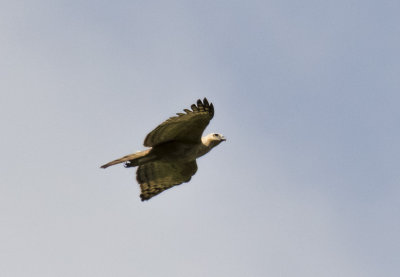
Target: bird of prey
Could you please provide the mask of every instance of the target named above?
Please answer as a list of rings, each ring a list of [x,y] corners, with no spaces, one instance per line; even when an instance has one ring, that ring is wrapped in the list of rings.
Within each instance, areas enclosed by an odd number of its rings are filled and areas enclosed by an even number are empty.
[[[141,192],[140,196],[142,201],[147,200],[172,187],[190,181],[191,177],[196,173],[197,169],[196,159],[207,153],[213,148],[226,140],[222,134],[214,133],[202,137],[203,132],[214,115],[214,109],[213,105],[205,97],[203,101],[199,99],[196,104],[191,105],[191,110],[185,108],[183,113],[177,113],[177,116],[171,117],[162,123],[147,135],[143,145],[150,148],[115,160],[101,166],[101,168],[106,168],[110,166],[124,162],[126,168],[139,166],[136,173],[136,178],[141,188]]]

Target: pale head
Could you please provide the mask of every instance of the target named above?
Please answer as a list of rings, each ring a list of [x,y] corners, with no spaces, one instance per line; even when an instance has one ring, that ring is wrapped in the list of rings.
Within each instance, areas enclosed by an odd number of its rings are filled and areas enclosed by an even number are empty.
[[[203,145],[204,144],[206,144],[212,147],[213,147],[219,144],[224,141],[226,141],[226,138],[221,134],[216,133],[212,133],[202,138]]]
[[[199,157],[207,153],[214,147],[221,143],[222,141],[226,141],[226,139],[223,135],[215,133],[213,133],[206,136],[202,137],[202,142],[201,146],[198,150],[197,157]]]

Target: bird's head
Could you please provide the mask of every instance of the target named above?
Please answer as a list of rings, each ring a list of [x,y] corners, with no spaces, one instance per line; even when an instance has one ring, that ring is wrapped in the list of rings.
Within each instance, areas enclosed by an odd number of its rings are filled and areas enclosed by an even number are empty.
[[[219,144],[224,141],[226,141],[226,138],[221,134],[215,133],[211,133],[202,139],[206,141],[206,143],[213,147]],[[204,141],[203,142],[204,144]]]

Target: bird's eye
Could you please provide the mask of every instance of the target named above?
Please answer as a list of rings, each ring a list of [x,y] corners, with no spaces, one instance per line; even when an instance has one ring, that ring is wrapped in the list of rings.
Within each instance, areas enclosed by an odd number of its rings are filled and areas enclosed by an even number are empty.
[[[220,135],[216,134],[213,134],[214,137],[218,137]]]

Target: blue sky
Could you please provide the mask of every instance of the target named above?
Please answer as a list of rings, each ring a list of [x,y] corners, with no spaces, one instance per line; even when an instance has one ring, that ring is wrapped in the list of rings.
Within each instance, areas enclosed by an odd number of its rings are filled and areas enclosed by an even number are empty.
[[[400,276],[399,130],[400,72],[400,5],[398,1],[41,1],[6,1],[0,5],[0,123],[2,128],[0,169],[0,272],[6,276],[346,276]],[[116,166],[103,171],[98,168],[103,163],[141,149],[144,136],[161,122],[205,96],[215,104],[216,114],[205,133],[220,132],[229,139],[198,161],[199,169],[190,183],[174,188],[145,203],[140,201],[134,170]]]

